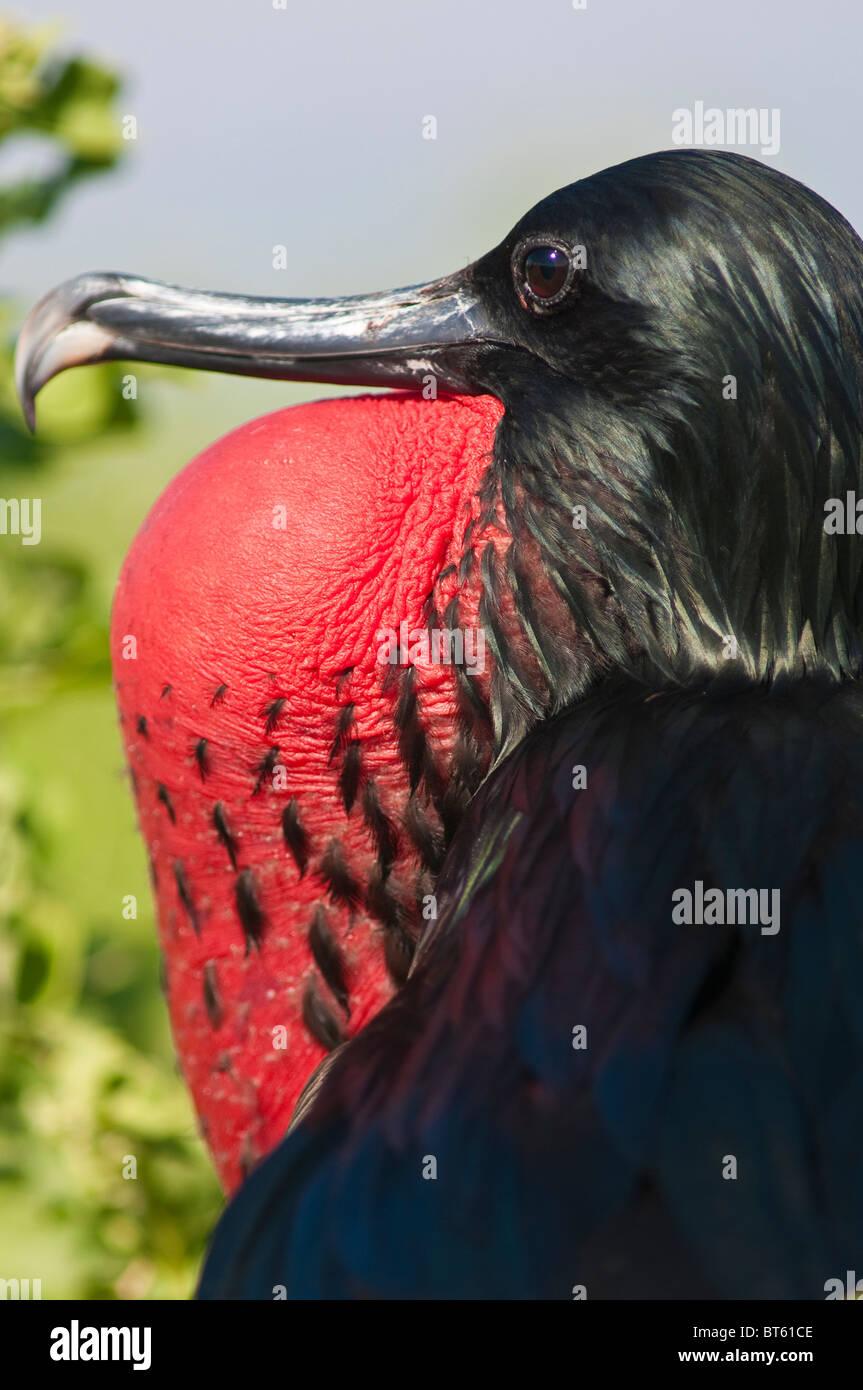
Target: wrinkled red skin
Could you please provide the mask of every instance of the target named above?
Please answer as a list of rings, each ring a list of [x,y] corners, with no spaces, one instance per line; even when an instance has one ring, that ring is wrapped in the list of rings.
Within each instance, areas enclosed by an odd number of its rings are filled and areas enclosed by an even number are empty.
[[[301,1018],[302,996],[315,970],[307,939],[315,905],[321,901],[346,958],[349,1018],[317,976],[318,990],[349,1037],[364,1025],[392,993],[377,926],[364,912],[331,903],[316,869],[331,838],[336,836],[352,872],[364,883],[376,861],[372,839],[356,806],[347,815],[331,755],[339,711],[355,703],[354,736],[362,741],[363,777],[373,776],[389,817],[399,822],[409,792],[392,718],[398,688],[384,689],[375,632],[405,619],[415,628],[440,570],[460,556],[465,524],[478,510],[475,492],[488,461],[502,407],[492,398],[443,398],[431,403],[406,394],[327,401],[286,409],[240,427],[191,462],[156,502],[126,558],[117,589],[112,622],[112,656],[123,735],[154,875],[172,1026],[181,1064],[223,1185],[230,1193],[252,1165],[282,1137],[303,1084],[325,1053]],[[452,737],[455,703],[451,668],[438,666],[421,672],[421,720],[444,757]],[[251,869],[264,921],[259,947],[247,946],[235,900],[236,874],[212,824],[215,804],[221,801],[236,844],[237,870]],[[303,877],[285,846],[280,815],[293,795],[310,840],[310,864]],[[417,865],[405,840],[390,881],[409,898]],[[272,745],[278,745],[283,787],[256,771]],[[282,697],[286,702],[269,736],[264,710]],[[195,922],[177,887],[176,862],[181,863]],[[195,745],[207,739],[204,778],[195,759]],[[462,594],[462,621],[470,619],[471,596]],[[203,989],[206,968],[212,988],[208,1010]]]

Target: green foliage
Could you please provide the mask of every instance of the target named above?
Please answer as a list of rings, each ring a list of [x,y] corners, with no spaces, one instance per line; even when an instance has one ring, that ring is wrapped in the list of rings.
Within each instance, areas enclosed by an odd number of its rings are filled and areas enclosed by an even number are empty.
[[[57,146],[57,168],[42,178],[27,178],[0,190],[0,236],[19,223],[44,221],[62,196],[78,181],[94,171],[110,167],[117,157],[121,137],[112,104],[119,85],[116,77],[103,68],[79,58],[53,60],[50,48],[53,35],[50,30],[23,31],[0,17],[0,142],[24,133],[46,136]]]
[[[115,725],[107,640],[109,595],[126,538],[140,512],[140,499],[104,495],[105,453],[143,452],[147,445],[135,405],[122,397],[118,365],[63,376],[41,402],[38,440],[27,434],[12,386],[13,308],[0,304],[0,497],[41,497],[44,535],[39,546],[23,547],[18,536],[0,535],[0,1096],[0,1278],[41,1278],[43,1298],[188,1297],[203,1247],[220,1205],[216,1182],[195,1130],[190,1104],[176,1071],[158,979],[158,953],[148,885]],[[111,168],[121,151],[115,76],[83,58],[53,60],[48,33],[23,31],[0,19],[0,142],[38,133],[56,147],[57,163],[50,173],[0,188],[0,235],[44,219],[79,179]]]

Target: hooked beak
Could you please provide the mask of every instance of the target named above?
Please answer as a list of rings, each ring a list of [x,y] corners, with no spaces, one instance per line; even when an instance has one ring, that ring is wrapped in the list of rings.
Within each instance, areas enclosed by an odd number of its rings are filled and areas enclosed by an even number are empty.
[[[335,299],[272,299],[192,290],[119,274],[92,272],[66,282],[43,298],[32,310],[23,327],[16,352],[16,386],[29,427],[35,428],[35,396],[48,381],[67,368],[108,360],[134,360],[281,380],[309,380],[323,383],[418,388],[426,375],[433,375],[440,390],[476,395],[483,389],[467,376],[469,348],[497,340],[482,304],[473,290],[469,269],[425,285],[376,294]]]

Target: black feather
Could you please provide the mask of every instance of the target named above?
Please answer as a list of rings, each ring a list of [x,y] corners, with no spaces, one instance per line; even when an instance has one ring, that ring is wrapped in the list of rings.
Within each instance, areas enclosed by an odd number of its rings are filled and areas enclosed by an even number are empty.
[[[266,921],[265,916],[259,901],[257,884],[251,870],[247,868],[241,871],[237,878],[235,888],[235,902],[246,943],[246,955],[252,946],[259,949]]]
[[[194,753],[201,780],[203,782],[209,770],[209,762],[207,750],[209,741],[205,738],[200,738],[195,745]]]
[[[344,960],[338,943],[327,925],[325,909],[319,903],[315,909],[309,933],[309,944],[313,958],[323,979],[338,1002],[345,1011],[350,1015],[348,991],[346,981]]]
[[[266,719],[265,732],[265,736],[269,737],[275,729],[281,714],[287,702],[286,697],[279,697],[268,704],[265,708],[263,712]]]
[[[271,776],[278,762],[280,751],[279,746],[271,746],[264,758],[254,768],[257,777],[252,794],[254,796],[259,794],[267,778]]]
[[[433,824],[415,796],[409,798],[405,812],[404,823],[408,836],[414,845],[423,864],[434,874],[438,872],[443,861],[444,845],[443,835]]]
[[[204,968],[203,985],[203,996],[206,1014],[210,1023],[214,1030],[218,1030],[222,1025],[224,1018],[218,979],[217,966],[216,961],[207,961]]]
[[[370,878],[366,893],[367,910],[384,927],[384,959],[387,970],[396,985],[402,985],[407,978],[417,945],[408,928],[407,915],[401,902],[392,889],[391,882],[374,873]]]
[[[164,806],[172,824],[176,824],[176,818],[172,800],[168,791],[164,785],[160,783],[157,786],[157,798]]]
[[[198,916],[192,896],[190,887],[182,861],[178,858],[173,865],[173,871],[180,899],[187,914],[190,922],[196,935],[200,935],[200,928]]]
[[[369,778],[364,785],[362,795],[362,806],[364,821],[371,834],[382,875],[386,876],[398,854],[399,840],[397,829],[382,807],[377,784],[373,778]]]
[[[303,995],[302,1012],[303,1020],[311,1035],[325,1048],[330,1052],[343,1041],[343,1034],[337,1019],[332,1010],[322,998],[313,977],[307,985]]]
[[[346,907],[352,911],[359,907],[362,896],[361,886],[347,864],[341,844],[334,836],[330,841],[323,855],[317,873],[322,880],[333,903]]]
[[[224,805],[221,801],[216,803],[213,813],[213,823],[219,840],[226,850],[228,854],[232,868],[237,871],[236,842],[232,834],[227,821]]]
[[[355,720],[355,702],[349,702],[340,709],[336,724],[336,733],[330,748],[328,761],[330,765],[342,753],[349,739],[352,726]]]
[[[346,813],[350,814],[357,796],[362,774],[362,746],[360,740],[352,739],[346,744],[339,776],[339,785]]]
[[[297,798],[293,796],[285,807],[282,814],[282,831],[285,844],[292,855],[302,878],[306,872],[310,850],[310,841],[309,836],[300,820]]]

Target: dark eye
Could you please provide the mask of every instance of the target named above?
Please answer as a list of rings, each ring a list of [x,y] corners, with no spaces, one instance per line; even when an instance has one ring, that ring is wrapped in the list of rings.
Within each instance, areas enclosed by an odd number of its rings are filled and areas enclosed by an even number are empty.
[[[514,254],[512,266],[518,295],[523,307],[538,313],[553,311],[567,299],[574,276],[573,258],[567,247],[538,237],[518,246]]]
[[[524,269],[526,285],[538,298],[546,299],[556,295],[565,286],[569,271],[570,260],[561,249],[551,246],[542,246],[531,250],[525,258]]]

